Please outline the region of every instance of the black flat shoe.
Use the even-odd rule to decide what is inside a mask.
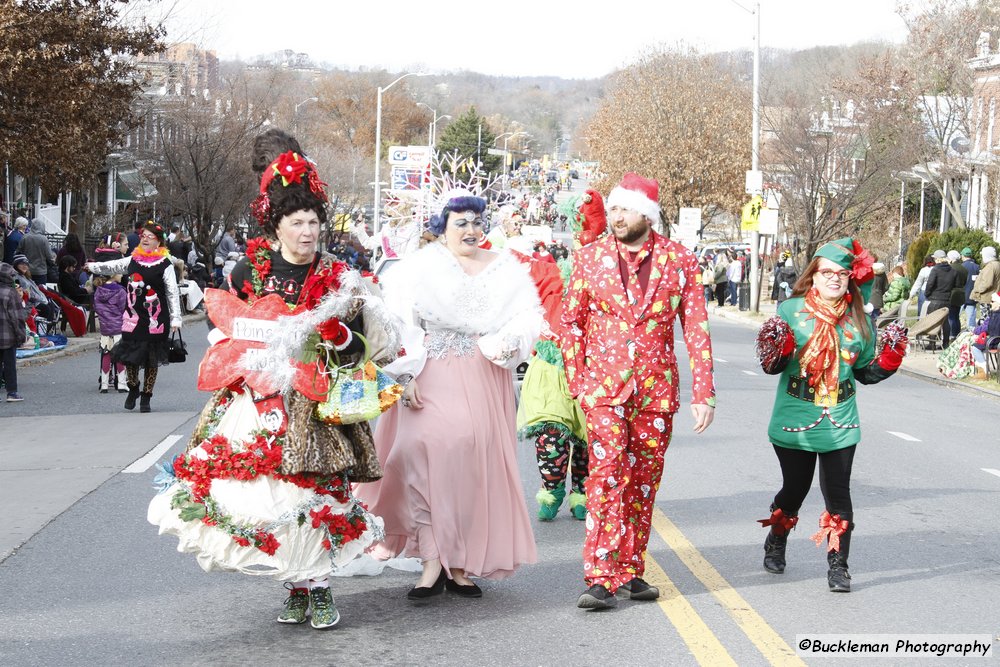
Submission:
[[[407,598],[412,601],[421,602],[427,602],[432,597],[442,594],[444,590],[447,577],[443,569],[438,578],[432,586],[428,587],[413,587],[407,594]]]
[[[482,598],[482,589],[473,583],[468,585],[461,585],[450,579],[445,581],[445,587],[448,591],[465,598]]]

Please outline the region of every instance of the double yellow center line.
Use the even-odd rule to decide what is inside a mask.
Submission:
[[[652,519],[653,528],[686,566],[705,586],[770,664],[786,666],[804,666],[805,664],[792,649],[702,555],[659,508],[654,508]],[[659,606],[677,630],[700,665],[737,665],[729,653],[669,578],[663,568],[646,552],[646,578],[661,589]]]

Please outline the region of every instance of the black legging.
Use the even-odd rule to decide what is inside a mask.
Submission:
[[[725,303],[726,296],[727,296],[728,285],[727,281],[722,283],[717,283],[715,286],[715,294],[718,306],[723,307]]]
[[[849,521],[853,521],[853,507],[850,492],[850,481],[853,461],[856,445],[820,454],[773,445],[780,464],[783,480],[783,486],[774,499],[775,506],[783,511],[788,516],[796,516],[811,487],[817,456],[819,461],[821,491],[824,497],[827,511],[832,515],[838,514]]]

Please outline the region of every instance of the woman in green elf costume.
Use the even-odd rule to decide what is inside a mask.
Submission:
[[[799,509],[810,489],[817,460],[825,506],[814,541],[827,544],[828,586],[833,592],[850,592],[848,560],[854,517],[849,485],[854,453],[862,434],[855,397],[856,383],[873,384],[890,377],[898,369],[907,348],[906,329],[896,323],[886,328],[878,339],[864,310],[871,287],[873,257],[856,241],[846,237],[822,245],[794,286],[793,295],[779,306],[777,315],[766,321],[757,337],[757,350],[764,372],[781,375],[768,432],[782,471],[782,486],[771,505],[771,516],[759,522],[770,529],[765,542],[764,568],[775,574],[785,570],[785,554],[788,532],[797,523]]]

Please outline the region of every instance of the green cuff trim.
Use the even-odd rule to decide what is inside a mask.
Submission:
[[[538,358],[550,364],[559,368],[564,368],[563,356],[560,349],[554,341],[548,340],[540,340],[535,344],[534,348]]]

